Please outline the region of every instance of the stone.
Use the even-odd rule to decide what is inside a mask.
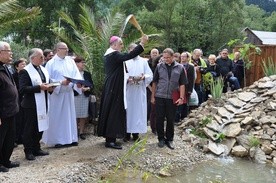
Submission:
[[[272,137],[275,133],[276,135],[276,129],[272,128],[268,128],[266,131],[266,133]]]
[[[238,98],[243,101],[246,102],[248,102],[257,96],[256,95],[254,92],[240,92],[242,93],[238,93]]]
[[[272,81],[270,77],[266,76],[258,80],[259,83],[265,83],[269,81]]]
[[[272,101],[268,103],[267,107],[268,109],[275,110],[276,108],[276,102]]]
[[[276,85],[271,81],[268,81],[263,83],[261,82],[258,83],[258,88],[262,89],[267,88],[272,88]]]
[[[217,132],[214,131],[209,129],[206,127],[204,127],[203,130],[204,134],[214,141],[218,140],[217,139],[216,134],[217,136]]]
[[[209,146],[207,146],[210,151],[215,154],[219,156],[220,155],[225,151],[224,147],[220,144],[217,144],[211,141],[210,140],[208,145]]]
[[[231,105],[228,104],[223,107],[227,108],[225,109],[232,113],[235,113],[239,110],[236,108],[232,105]]]
[[[273,157],[276,157],[276,150],[273,150],[271,154],[269,154]]]
[[[210,113],[214,115],[217,114],[218,110],[218,108],[216,107],[211,106],[210,109],[211,110]]]
[[[275,165],[276,163],[276,157],[274,157],[272,161]]]
[[[263,164],[266,163],[266,156],[264,152],[258,147],[252,147],[250,150],[250,155],[254,160],[255,162]]]
[[[250,117],[245,117],[245,119],[240,122],[245,125],[251,124],[252,120],[253,122],[253,117],[249,116]]]
[[[269,96],[273,96],[276,92],[276,88],[275,87],[269,90],[260,96],[262,97]]]
[[[232,123],[224,127],[222,131],[225,135],[225,136],[230,137],[236,137],[241,131],[242,130],[239,123]]]
[[[215,115],[213,116],[216,121],[220,124],[222,124],[222,119],[219,115]]]
[[[268,140],[272,140],[271,136],[267,134],[262,134],[261,137],[261,139]]]
[[[250,136],[248,135],[241,135],[236,138],[239,145],[240,144],[241,145],[248,150],[250,149],[250,141],[249,143]]]
[[[276,79],[276,75],[272,75],[268,77],[273,81],[275,81]]]
[[[239,157],[244,157],[248,155],[248,151],[243,146],[239,145],[234,147],[233,146],[231,153],[233,155]]]
[[[239,123],[244,119],[242,118],[234,118],[230,121],[232,121],[232,123]]]
[[[221,117],[225,117],[225,118],[229,119],[231,115],[232,114],[223,107],[219,107],[218,109],[218,113]]]
[[[242,101],[237,98],[229,98],[228,101],[234,106],[238,108],[239,108],[243,107],[246,103]]]
[[[251,110],[252,108],[258,104],[259,103],[248,103],[242,108],[246,110]]]
[[[272,148],[266,145],[262,145],[261,149],[262,149],[265,154],[267,155],[271,154],[273,150],[272,149]]]
[[[254,129],[256,130],[260,130],[263,129],[259,126],[255,126]],[[260,132],[263,133],[263,132],[264,131]]]
[[[235,118],[244,118],[250,115],[250,113],[239,113],[241,114],[237,114],[236,113]]]
[[[273,117],[272,116],[263,116],[259,119],[259,124],[263,124],[264,125],[265,124],[271,123],[271,121],[274,121],[272,120]],[[275,117],[274,118],[275,118]]]
[[[172,176],[168,171],[168,170],[164,168],[159,171],[159,175],[163,177],[171,177]]]
[[[218,124],[219,123],[215,121],[217,120],[212,120],[210,124],[209,122],[206,126],[208,128],[212,130],[217,132],[221,131],[221,126]]]
[[[258,97],[253,99],[249,102],[252,103],[259,103],[264,101],[268,99],[270,97]]]
[[[262,111],[253,111],[251,114],[251,115],[253,118],[254,119],[259,119],[263,113]]]
[[[224,140],[220,143],[226,146],[227,148],[224,153],[226,155],[230,155],[228,154],[232,151],[231,150],[234,146],[236,142],[236,139],[234,138],[228,138]]]
[[[271,127],[275,129],[276,129],[276,124],[271,124]]]

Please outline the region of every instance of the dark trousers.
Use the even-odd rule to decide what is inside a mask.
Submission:
[[[173,141],[174,133],[174,124],[176,108],[176,107],[175,103],[174,105],[172,99],[165,99],[156,97],[155,101],[156,107],[156,127],[159,141],[162,140]],[[164,125],[165,117],[167,121],[166,124],[166,132],[164,132]]]
[[[42,132],[39,132],[38,128],[37,115],[36,109],[28,108],[23,108],[24,113],[24,117],[25,125],[23,133],[23,139],[24,151],[27,155],[27,153],[32,153],[36,151],[40,150],[40,141],[42,137]]]
[[[189,107],[187,103],[177,106],[175,117],[175,122],[177,123],[184,119],[186,116],[187,118],[187,116],[189,112]]]
[[[25,125],[24,115],[22,107],[20,107],[19,111],[16,115],[15,117],[16,125],[16,137],[15,142],[18,144],[22,144],[23,142],[23,133]]]
[[[155,104],[151,104],[150,119],[150,125],[152,132],[156,132],[156,108]]]
[[[5,118],[1,118],[0,133],[0,165],[8,166],[10,163],[10,158],[14,148],[15,138],[15,120],[14,115],[13,117]]]
[[[204,102],[204,99],[203,88],[202,84],[199,84],[195,83],[194,88],[197,93],[199,102],[198,105],[199,107],[200,105],[200,104]]]

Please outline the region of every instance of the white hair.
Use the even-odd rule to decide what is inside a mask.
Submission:
[[[5,49],[6,48],[4,47],[9,45],[9,43],[2,41],[0,41],[0,51]]]

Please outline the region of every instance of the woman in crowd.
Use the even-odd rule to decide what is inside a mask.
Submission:
[[[23,116],[23,112],[20,104],[22,100],[22,93],[21,96],[18,91],[19,96],[19,103],[20,109],[15,118],[16,122],[16,137],[15,142],[16,142],[15,146],[17,146],[17,144],[22,144],[22,137],[24,126],[25,122],[24,124]],[[17,89],[19,92],[19,82],[18,73],[22,70],[23,70],[26,65],[27,61],[25,58],[20,58],[19,60],[14,62],[14,68],[16,72],[13,73],[13,78],[15,82]]]
[[[92,92],[93,87],[93,83],[92,78],[90,73],[86,71],[84,71],[85,65],[85,60],[81,57],[78,56],[74,59],[77,66],[83,79],[86,80],[92,84],[92,87],[82,86],[82,94],[78,94],[77,92],[74,92],[75,98],[75,102],[76,114],[79,132],[79,137],[83,140],[85,140],[84,129],[85,129],[85,125],[88,119],[89,115],[88,109],[89,105],[89,97]]]

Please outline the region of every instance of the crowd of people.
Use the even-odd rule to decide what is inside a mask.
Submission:
[[[148,41],[148,35],[143,35],[139,44],[129,44],[127,53],[121,52],[124,46],[122,38],[113,35],[109,41],[110,46],[104,54],[104,67],[105,77],[98,116],[97,135],[105,138],[105,148],[122,149],[122,143],[118,142],[118,137],[126,143],[132,140],[137,141],[141,140],[139,134],[147,133],[148,120],[152,133],[157,136],[157,146],[162,148],[166,145],[169,149],[174,149],[174,125],[177,124],[187,116],[190,110],[197,107],[208,98],[210,91],[204,84],[204,75],[209,73],[215,81],[220,76],[224,81],[224,93],[230,87],[235,90],[243,86],[244,64],[240,57],[240,52],[235,52],[233,61],[229,58],[227,49],[223,49],[218,56],[212,54],[205,60],[201,49],[196,49],[191,53],[187,51],[181,53],[175,52],[170,48],[165,48],[161,54],[158,49],[154,48],[150,51],[150,59],[139,57]],[[57,43],[54,50],[47,49],[43,51],[39,48],[34,48],[29,51],[28,60],[22,58],[14,62],[14,72],[11,72],[10,66],[12,62],[12,52],[9,43],[0,41],[0,48],[0,172],[8,172],[10,168],[18,167],[20,162],[11,162],[10,158],[15,146],[22,143],[24,147],[25,158],[30,161],[35,160],[37,156],[46,156],[50,153],[41,149],[41,143],[57,148],[77,146],[79,138],[85,141],[85,126],[89,117],[89,103],[90,97],[93,93],[93,82],[91,74],[85,70],[85,59],[79,56],[73,57],[68,55],[69,50],[66,43],[62,42]]]

